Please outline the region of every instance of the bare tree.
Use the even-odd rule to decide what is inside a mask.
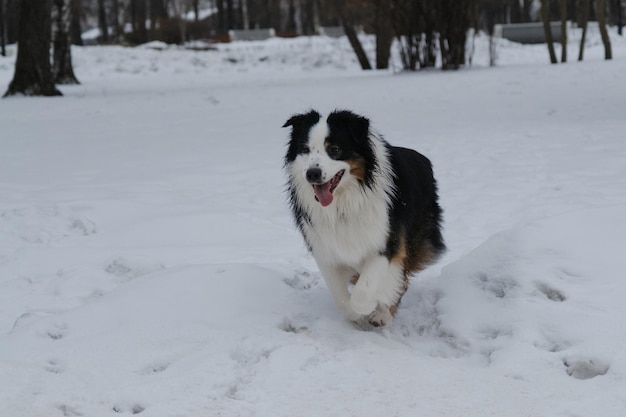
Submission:
[[[314,0],[302,0],[301,5],[301,12],[302,34],[308,36],[314,35],[316,33],[317,21],[318,19],[316,7]],[[243,1],[242,4],[246,4],[246,1]]]
[[[81,16],[83,12],[82,0],[71,0],[70,25],[70,39],[72,44],[77,45],[83,45],[82,37],[81,20]]]
[[[120,23],[120,7],[119,0],[111,0],[111,10],[112,22],[114,41],[118,42],[122,39],[123,35],[123,31],[122,26]]]
[[[482,7],[482,13],[483,25],[485,28],[489,38],[489,66],[496,66],[496,60],[497,56],[496,51],[496,42],[494,38],[494,34],[496,19],[496,6],[497,0],[483,0],[481,5]]]
[[[3,3],[4,7],[3,11],[4,15],[4,30],[5,40],[6,44],[16,43],[18,41],[19,19],[19,12],[21,0],[0,0],[0,3]]]
[[[588,24],[590,11],[590,0],[583,0],[581,6],[582,10],[580,10],[582,30],[582,33],[579,50],[578,61],[582,61],[583,59],[586,37]]]
[[[71,46],[69,32],[71,7],[70,0],[53,0],[52,16],[53,36],[53,70],[54,80],[56,84],[79,84],[73,70],[71,56]]]
[[[465,52],[466,36],[467,30],[470,26],[470,12],[471,0],[442,0],[443,6],[440,10],[438,21],[438,31],[440,34],[440,46],[442,62],[442,69],[457,69],[465,64]]]
[[[561,40],[560,38],[561,46],[561,62],[563,63],[567,62],[567,0],[559,0],[559,5],[561,21]]]
[[[605,8],[606,6],[604,0],[596,0],[596,10],[597,18],[602,40],[604,46],[605,52],[605,60],[612,60],[612,55],[611,44],[607,29],[606,28]]]
[[[177,20],[180,34],[180,43],[184,43],[187,38],[187,24],[186,15],[192,6],[189,0],[171,0],[170,5]]]
[[[558,63],[555,52],[554,47],[552,34],[550,22],[550,0],[542,0],[541,5],[541,13],[543,24],[544,31],[544,35],[547,45],[550,57],[550,61],[553,65]]]
[[[337,12],[339,16],[345,33],[352,47],[363,70],[371,70],[372,67],[359,39],[354,24],[354,17],[361,5],[358,1],[342,0],[344,1],[337,2]]]
[[[0,55],[5,56],[6,56],[6,46],[5,48],[6,42],[5,24],[4,9],[4,1],[0,0]]]
[[[376,69],[387,69],[389,65],[390,53],[394,35],[393,34],[393,28],[391,22],[391,10],[392,4],[387,0],[371,0],[374,8],[374,28],[376,36]]]
[[[227,30],[235,29],[235,10],[233,0],[226,0],[227,26]]]
[[[51,0],[22,0],[20,4],[18,38],[18,53],[15,66],[14,76],[4,96],[20,95],[33,96],[55,96],[62,95],[54,84],[50,60],[51,26]]]
[[[623,4],[621,0],[618,0],[617,7],[617,18],[618,34],[619,36],[623,36]]]
[[[226,16],[225,12],[224,1],[222,0],[216,0],[217,12],[217,17],[218,21],[217,28],[217,32],[219,35],[223,35],[227,32],[226,23]]]
[[[423,33],[428,31],[424,27],[426,20],[419,17],[423,15],[421,8],[421,2],[408,0],[396,0],[392,4],[390,15],[392,26],[400,47],[400,55],[404,69],[414,71],[424,66],[424,60],[428,58],[422,53],[424,38]],[[430,40],[426,38],[425,42],[428,43]]]
[[[247,0],[239,0],[239,13],[241,20],[241,28],[245,30],[249,30],[249,21],[248,8],[248,4]]]
[[[133,32],[133,38],[134,42],[139,44],[144,43],[148,41],[148,32],[146,27],[147,13],[147,0],[130,0],[131,16]]]
[[[199,19],[199,0],[192,0],[192,6],[194,14],[194,20],[197,22]]]
[[[106,9],[105,0],[98,0],[98,23],[100,30],[100,41],[104,43],[109,43],[109,34]]]
[[[295,0],[288,0],[288,7],[287,20],[286,31],[291,35],[289,36],[297,35],[296,9]]]
[[[168,16],[167,10],[163,0],[149,0],[150,28],[151,33],[151,37],[154,38],[156,30],[160,23],[169,17]],[[176,1],[170,2],[175,4],[180,2]],[[176,4],[174,7],[178,7]]]
[[[372,67],[366,54],[359,39],[355,28],[351,22],[347,20],[342,19],[342,25],[348,39],[352,47],[363,70],[371,70]]]

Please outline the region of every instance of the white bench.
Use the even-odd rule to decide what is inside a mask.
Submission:
[[[494,37],[503,38],[515,42],[526,44],[546,43],[542,21],[535,23],[498,24],[494,26]],[[554,42],[560,42],[561,38],[561,22],[550,22],[551,31]],[[567,22],[567,28],[569,32],[570,22]]]
[[[321,36],[325,36],[337,38],[346,35],[342,26],[319,26],[317,29],[318,34]]]
[[[265,40],[276,36],[273,27],[268,29],[255,29],[233,30],[229,30],[228,33],[231,41],[246,41]]]

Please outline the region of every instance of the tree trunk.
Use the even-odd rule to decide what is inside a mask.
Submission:
[[[51,2],[47,0],[22,0],[20,8],[18,38],[18,53],[16,61],[14,77],[9,86],[5,96],[17,95],[36,96],[58,96],[63,94],[55,87],[50,62],[51,24]]]
[[[289,0],[288,5],[288,9],[287,24],[286,31],[293,35],[297,34],[297,26],[295,13],[296,13],[295,7],[294,0]]]
[[[567,62],[567,0],[559,0],[559,4],[561,21],[561,62],[563,63]]]
[[[310,36],[314,35],[316,30],[315,17],[315,4],[313,0],[303,0],[301,3],[301,16],[302,30],[302,34],[306,36]]]
[[[224,5],[224,1],[222,0],[216,0],[217,9],[218,13],[217,20],[218,18],[217,33],[218,35],[222,35],[226,33],[227,32],[226,25],[226,18]]]
[[[465,64],[465,55],[466,33],[467,29],[470,25],[469,12],[469,0],[460,1],[454,0],[443,3],[439,17],[439,22],[440,50],[442,58],[442,69],[447,70],[451,69],[456,70]]]
[[[619,36],[623,36],[623,10],[622,1],[618,0],[617,7],[618,8],[617,13],[617,18],[618,34]]]
[[[71,47],[69,33],[70,14],[71,10],[70,3],[71,0],[53,0],[53,45],[54,49],[53,56],[53,70],[54,80],[56,84],[80,84],[73,71],[71,56]]]
[[[146,43],[148,40],[148,32],[146,27],[147,13],[147,0],[133,0],[131,4],[132,9],[133,7],[135,20],[133,30],[134,28],[134,38],[135,42],[139,44]]]
[[[400,56],[404,70],[416,71],[419,61],[420,69],[425,67],[425,62],[428,58],[428,46],[424,47],[422,40],[422,33],[428,34],[427,30],[416,17],[423,15],[418,3],[405,1],[397,1],[390,8],[390,21],[393,32],[398,41]],[[378,0],[379,4],[386,0]],[[426,45],[429,42],[427,38]]]
[[[612,60],[612,53],[610,39],[606,28],[605,9],[605,4],[604,0],[596,0],[596,9],[597,18],[602,40],[604,46],[605,52],[605,60]]]
[[[493,4],[490,3],[485,6],[483,11],[484,15],[485,24],[487,28],[487,32],[489,37],[489,66],[496,66],[496,44],[494,39],[495,17],[495,12]]]
[[[123,37],[123,32],[122,28],[120,24],[120,7],[119,0],[112,0],[111,7],[111,13],[113,17],[113,22],[112,22],[114,38],[115,42],[120,42]]]
[[[5,27],[4,28],[5,40],[7,44],[9,44],[17,42],[18,36],[19,25],[18,24],[19,20],[19,16],[20,0],[1,0],[4,5],[4,17],[5,15],[4,23]]]
[[[105,4],[104,5],[105,0],[98,0],[98,23],[100,30],[100,42],[104,43],[108,43],[109,41],[108,25],[107,20]]]
[[[588,24],[590,9],[590,0],[583,0],[582,8],[583,8],[581,15],[582,15],[582,21],[581,21],[583,32],[582,30],[582,35],[580,43],[579,53],[578,57],[578,61],[583,61],[583,59],[586,37]]]
[[[242,24],[241,25],[244,30],[248,30],[250,28],[249,21],[248,3],[247,0],[240,0],[240,10],[241,20]]]
[[[551,64],[556,64],[558,63],[554,49],[553,40],[550,23],[550,0],[542,0],[541,9],[541,14],[543,23],[544,31],[544,35],[547,45],[550,57]]]
[[[230,30],[235,29],[235,16],[234,5],[233,0],[226,0],[227,10],[227,29]]]
[[[82,0],[71,0],[70,25],[70,36],[71,44],[83,46],[81,23],[82,5]]]
[[[374,4],[376,41],[376,69],[387,69],[389,66],[390,53],[393,40],[393,28],[391,24],[391,4],[386,0],[375,0]]]
[[[192,2],[192,6],[194,14],[194,21],[199,21],[199,0],[193,0]]]
[[[4,7],[4,1],[0,0],[0,55],[5,56],[6,56],[6,49],[5,44],[6,46],[5,28]]]
[[[167,19],[168,15],[163,0],[150,0],[150,25],[151,37],[154,38],[156,37],[156,33],[157,27],[161,20]],[[182,3],[179,7],[183,8]]]
[[[351,24],[347,23],[345,19],[342,19],[342,24],[347,37],[352,47],[363,70],[371,70],[372,68],[370,63],[359,39],[358,38],[355,28]]]
[[[530,11],[533,4],[533,0],[523,0],[523,14],[522,23],[529,22],[531,21],[530,15]]]

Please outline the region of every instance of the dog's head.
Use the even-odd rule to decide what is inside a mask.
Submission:
[[[292,126],[291,136],[284,164],[289,170],[293,181],[310,184],[310,191],[324,208],[332,203],[334,194],[351,183],[358,183],[363,186],[369,186],[371,181],[376,162],[370,139],[369,120],[348,111],[335,111],[323,118],[318,112],[312,110],[307,113],[292,116],[282,127]]]

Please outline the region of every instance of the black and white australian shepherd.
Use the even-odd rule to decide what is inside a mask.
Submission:
[[[297,225],[318,265],[335,302],[350,321],[367,322],[376,327],[389,324],[395,315],[402,297],[407,290],[410,276],[435,261],[445,249],[440,227],[442,213],[438,203],[437,188],[430,161],[415,150],[392,146],[370,128],[370,120],[348,111],[335,111],[324,117],[314,110],[307,113],[292,116],[282,127],[292,127],[285,163],[291,209]]]

